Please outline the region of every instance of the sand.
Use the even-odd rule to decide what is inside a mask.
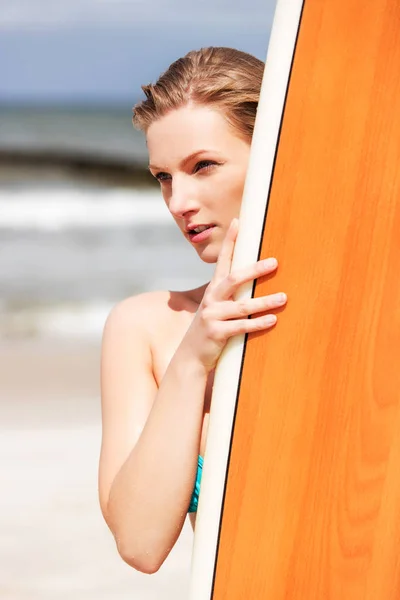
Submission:
[[[98,374],[99,370],[99,344],[94,343],[39,340],[0,341],[0,474],[1,484],[0,507],[0,597],[5,600],[187,600],[193,535],[190,526],[186,524],[180,538],[161,569],[153,576],[139,573],[124,563],[117,553],[113,539],[101,515],[97,495],[97,469],[101,435]]]

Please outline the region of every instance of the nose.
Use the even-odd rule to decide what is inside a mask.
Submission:
[[[173,180],[170,197],[168,201],[168,208],[174,218],[182,218],[191,212],[195,213],[198,212],[199,208],[194,188],[189,182],[182,179],[174,178]]]

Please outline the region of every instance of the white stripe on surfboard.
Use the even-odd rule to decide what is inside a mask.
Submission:
[[[239,233],[234,254],[233,269],[256,262],[258,256],[280,129],[295,47],[303,6],[303,0],[278,0],[274,17],[263,80],[241,210]],[[211,599],[227,467],[244,345],[244,335],[230,339],[221,356],[216,371],[214,383],[207,441],[193,546],[189,600],[207,600]],[[240,298],[251,297],[253,285],[249,283],[240,290]]]

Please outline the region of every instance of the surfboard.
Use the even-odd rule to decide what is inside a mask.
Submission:
[[[393,600],[400,597],[400,209],[400,3],[396,0],[278,0],[270,39],[232,269],[275,255],[280,263],[275,275],[242,288],[238,297],[258,296],[284,290],[288,295],[288,304],[279,314],[274,330],[229,340],[216,369],[193,549],[190,600],[257,599],[280,600],[377,600]]]

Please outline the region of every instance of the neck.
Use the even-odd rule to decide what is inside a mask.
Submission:
[[[203,298],[205,291],[210,283],[207,283],[197,288],[190,290],[186,293],[188,298],[192,301],[199,306]]]

